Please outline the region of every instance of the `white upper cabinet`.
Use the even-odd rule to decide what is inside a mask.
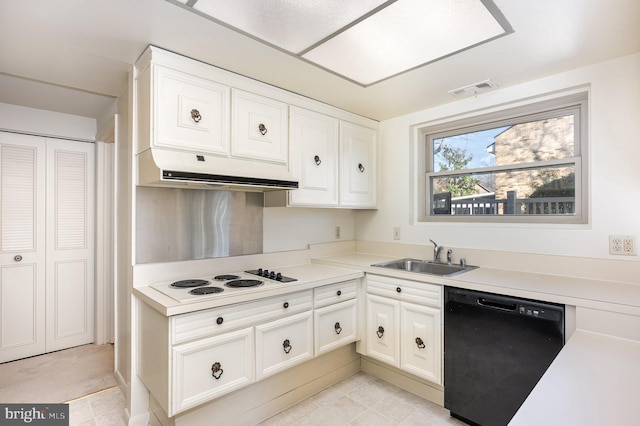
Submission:
[[[351,123],[340,121],[340,157],[341,163],[340,186],[340,204],[345,207],[360,208],[374,208],[376,204],[376,140],[377,134],[375,130]]]
[[[287,104],[265,97],[233,88],[232,93],[232,156],[261,161],[288,164],[288,108]]]
[[[297,187],[288,192],[280,191],[265,198],[266,206],[285,206],[360,208],[376,208],[376,142],[378,125],[375,121],[215,67],[150,46],[135,65],[136,145],[139,185],[174,183],[180,179],[165,172],[252,178],[252,182],[266,180],[273,191]]]
[[[288,206],[294,206],[360,208],[376,208],[376,130],[329,116],[300,108],[290,107],[291,171],[300,182],[298,190],[288,192]]]
[[[229,127],[228,123],[229,99],[230,88],[212,81],[167,69],[156,67],[157,91],[157,101],[155,106],[157,112],[155,145],[160,146],[187,149],[206,153],[227,155],[229,151]]]
[[[291,168],[294,175],[300,180],[299,189],[289,193],[289,204],[297,206],[338,206],[338,190],[339,120],[325,115],[299,108],[291,107],[290,114],[291,156]]]
[[[138,78],[138,107],[139,117],[147,117],[139,121],[139,139],[138,153],[150,147],[157,147],[177,149],[209,154],[228,156],[230,152],[229,112],[230,108],[230,87],[201,77],[152,64]],[[149,98],[154,101],[149,103]]]

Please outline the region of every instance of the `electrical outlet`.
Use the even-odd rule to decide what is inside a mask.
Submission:
[[[635,238],[632,236],[625,236],[625,238],[623,238],[623,252],[628,255],[636,255],[635,248]]]
[[[400,228],[398,227],[394,227],[393,234],[393,239],[396,240],[400,240]]]
[[[341,237],[341,231],[339,226],[336,226],[335,229],[335,239],[340,239]]]
[[[635,248],[635,237],[630,235],[609,235],[609,253],[613,255],[637,255]]]

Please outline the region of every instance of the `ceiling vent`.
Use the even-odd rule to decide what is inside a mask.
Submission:
[[[489,79],[459,88],[448,91],[448,93],[456,97],[462,97],[479,94],[478,93],[493,89],[499,87]]]

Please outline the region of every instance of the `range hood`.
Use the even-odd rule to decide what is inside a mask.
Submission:
[[[255,161],[248,159],[221,157],[212,155],[191,153],[158,148],[151,148],[137,154],[138,185],[202,189],[222,189],[252,191],[264,191],[290,189],[298,189],[298,181],[291,176],[285,164]]]

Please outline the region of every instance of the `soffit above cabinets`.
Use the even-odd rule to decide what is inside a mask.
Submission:
[[[509,23],[491,0],[365,0],[354,2],[339,0],[262,0],[258,2],[251,0],[168,0],[211,20],[306,61],[360,85],[366,87],[402,73],[463,51],[513,32]]]

